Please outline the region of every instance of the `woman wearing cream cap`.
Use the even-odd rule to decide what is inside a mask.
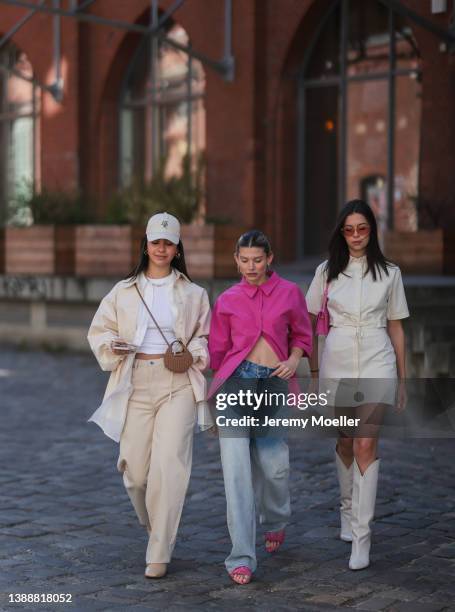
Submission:
[[[208,365],[207,337],[210,323],[210,307],[206,291],[191,281],[187,273],[178,219],[167,213],[159,213],[150,218],[141,246],[139,263],[127,279],[118,282],[102,301],[92,322],[88,335],[90,345],[102,369],[112,371],[103,402],[90,419],[99,425],[108,436],[121,444],[117,466],[140,523],[146,527],[149,535],[146,557],[145,577],[156,578],[164,576],[171,558],[191,470],[193,434],[196,419],[202,430],[212,424],[205,402],[205,380],[202,372]],[[178,340],[185,344],[194,360],[185,373],[177,373],[165,367],[163,358],[169,345]]]

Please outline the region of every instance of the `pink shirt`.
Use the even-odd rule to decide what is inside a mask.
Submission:
[[[261,336],[267,341],[281,361],[287,359],[292,348],[297,347],[303,350],[304,354],[310,355],[312,350],[312,330],[304,296],[296,284],[283,279],[273,271],[267,281],[260,286],[252,285],[244,279],[221,294],[214,305],[209,336],[210,367],[216,372],[209,391],[209,398],[216,390],[234,371],[241,362],[246,358]]]

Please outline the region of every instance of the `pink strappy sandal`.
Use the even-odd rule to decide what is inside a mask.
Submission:
[[[229,572],[230,577],[235,583],[243,585],[247,584],[251,581],[252,573],[251,569],[246,566],[240,566]],[[247,580],[238,581],[237,576],[247,577]]]
[[[280,530],[275,532],[266,532],[264,538],[266,542],[266,551],[270,553],[276,552],[283,543],[285,539],[285,529]],[[269,542],[277,543],[277,546],[273,548],[269,548],[268,544]]]

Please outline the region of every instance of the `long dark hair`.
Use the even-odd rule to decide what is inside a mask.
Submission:
[[[141,273],[148,269],[149,257],[147,251],[147,237],[145,234],[141,241],[140,249],[139,262],[129,275],[125,279],[134,279]],[[175,256],[170,263],[171,267],[181,272],[191,281],[190,277],[187,270],[185,259],[183,244],[180,239],[177,248],[177,253],[179,257]]]
[[[268,257],[272,252],[270,242],[266,235],[262,231],[253,229],[241,235],[236,244],[235,250],[235,254],[238,255],[241,247],[255,247],[262,248]]]
[[[330,239],[329,246],[329,257],[326,269],[328,273],[327,278],[327,282],[336,279],[340,273],[343,273],[349,262],[350,255],[347,243],[342,233],[346,218],[350,215],[356,213],[363,215],[370,226],[370,235],[368,244],[366,248],[366,253],[367,267],[365,275],[370,271],[375,281],[380,278],[383,270],[388,276],[388,268],[391,264],[384,256],[379,245],[378,238],[377,223],[373,212],[369,205],[364,201],[359,199],[355,199],[348,202],[341,211],[338,217],[335,228]]]

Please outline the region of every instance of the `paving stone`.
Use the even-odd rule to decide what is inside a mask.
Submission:
[[[367,610],[372,612],[377,611],[384,610],[395,604],[396,600],[392,598],[382,597],[372,597],[357,604],[355,607],[360,610]]]
[[[146,534],[138,524],[116,466],[119,447],[86,420],[102,398],[106,379],[90,356],[9,350],[0,351],[0,367],[14,371],[14,378],[0,380],[2,423],[0,435],[0,547],[0,593],[25,592],[73,593],[73,603],[68,609],[87,611],[169,610],[275,612],[356,609],[413,612],[454,609],[455,509],[455,468],[453,440],[381,440],[382,463],[370,567],[358,573],[348,570],[350,546],[339,540],[338,490],[331,440],[290,440],[292,516],[285,543],[278,553],[268,556],[263,547],[263,529],[258,525],[257,541],[258,569],[251,584],[245,587],[232,584],[222,563],[231,548],[225,518],[225,500],[217,440],[203,434],[195,437],[194,467],[173,559],[167,579],[152,581],[144,578]],[[0,599],[0,612],[5,606],[4,599]],[[14,609],[28,609],[18,604]]]
[[[320,594],[311,596],[307,599],[305,599],[305,603],[310,604],[327,604],[335,606],[338,606],[348,601],[350,599],[345,595],[337,594],[333,595],[321,593]]]
[[[411,603],[402,603],[394,605],[394,609],[398,612],[437,612],[441,610],[447,609],[447,605],[440,603],[419,603],[413,602]]]
[[[445,544],[434,550],[432,554],[437,557],[443,557],[449,559],[455,559],[455,542],[449,544]]]

